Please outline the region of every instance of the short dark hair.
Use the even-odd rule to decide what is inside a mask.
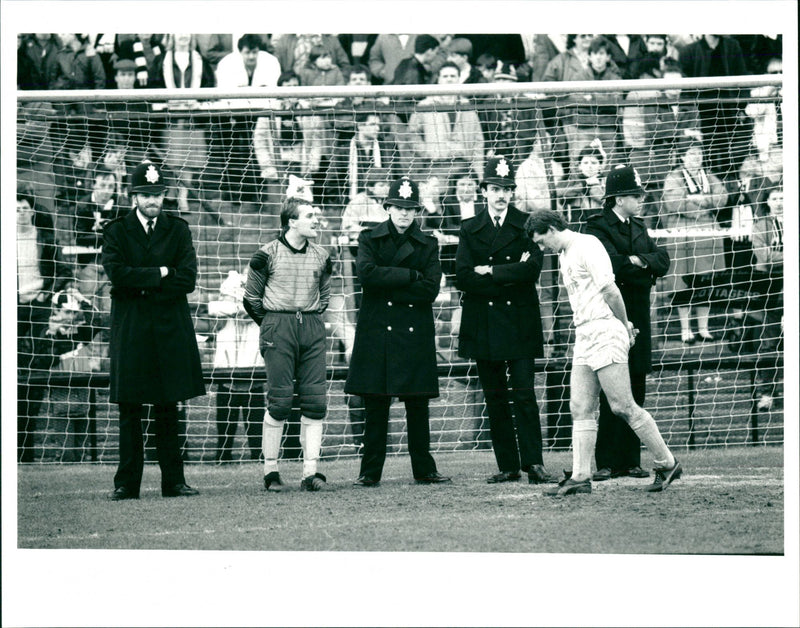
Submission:
[[[665,72],[680,73],[683,77],[684,73],[682,67],[679,61],[670,57],[666,57],[662,59],[662,74],[667,73]]]
[[[311,47],[308,57],[308,61],[311,65],[319,58],[325,56],[332,57],[331,52],[324,46],[320,44],[316,44]]]
[[[551,210],[536,210],[528,218],[525,224],[525,230],[527,235],[532,238],[535,233],[541,235],[547,233],[551,226],[557,231],[563,231],[568,228],[567,222],[559,212]]]
[[[381,118],[380,114],[374,111],[363,111],[356,114],[355,119],[356,124],[359,125],[365,123],[369,117],[377,117],[381,122]]]
[[[431,35],[423,34],[416,37],[414,45],[414,52],[417,54],[423,54],[429,50],[437,48],[439,45],[439,41]]]
[[[457,73],[460,73],[460,70],[456,64],[452,62],[448,61],[447,61],[440,66],[437,72],[437,80],[440,75],[441,71],[446,68],[451,68],[455,69]]]
[[[21,184],[17,186],[16,201],[27,201],[32,210],[36,210],[35,200],[35,196],[33,191],[30,187],[26,185]]]
[[[475,63],[476,67],[495,68],[497,64],[497,58],[493,54],[489,53],[482,53],[477,59]]]
[[[591,40],[589,49],[589,53],[596,53],[604,49],[610,56],[611,52],[611,45],[609,41],[606,37],[600,35]]]
[[[299,208],[304,205],[313,205],[308,200],[292,197],[284,200],[280,214],[280,221],[282,229],[285,231],[288,227],[289,220],[299,218]]]
[[[111,176],[117,179],[117,173],[106,165],[104,164],[98,164],[95,168],[93,174],[93,180],[95,180],[99,177],[106,177]]]
[[[264,43],[261,37],[256,34],[244,34],[239,39],[237,43],[237,47],[240,52],[245,46],[251,50],[255,49],[260,50],[264,48]]]
[[[298,74],[291,70],[280,73],[277,83],[277,86],[282,86],[288,81],[294,79],[298,80],[298,85],[303,84]]]
[[[370,71],[368,67],[362,64],[353,64],[344,68],[343,74],[346,81],[350,80],[351,75],[356,74],[365,74],[369,82],[372,76]]]

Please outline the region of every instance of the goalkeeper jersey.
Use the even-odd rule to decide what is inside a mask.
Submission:
[[[251,259],[244,299],[254,314],[261,318],[268,312],[322,312],[327,308],[330,297],[330,280],[332,272],[332,264],[329,253],[325,248],[309,241],[302,250],[294,249],[282,237],[268,243],[260,248]]]

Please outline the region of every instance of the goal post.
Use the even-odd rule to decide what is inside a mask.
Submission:
[[[502,83],[450,86],[291,87],[238,89],[53,91],[17,92],[18,452],[24,462],[116,461],[117,453],[117,406],[108,402],[109,283],[100,263],[103,223],[132,207],[126,176],[142,158],[159,162],[170,179],[164,207],[189,221],[198,258],[198,283],[189,300],[209,394],[182,404],[185,458],[193,462],[258,458],[266,380],[248,318],[241,310],[241,281],[251,254],[278,234],[280,203],[298,179],[307,180],[324,222],[320,241],[336,260],[330,306],[326,313],[329,409],[322,454],[328,457],[356,457],[363,426],[363,403],[343,392],[361,293],[354,266],[358,231],[381,214],[379,183],[407,173],[420,183],[423,206],[419,224],[439,239],[444,276],[434,309],[441,395],[431,402],[431,443],[433,452],[490,448],[488,420],[474,364],[457,356],[461,298],[453,279],[459,221],[483,209],[479,183],[486,158],[505,154],[516,171],[515,205],[527,213],[542,208],[562,212],[575,230],[601,208],[604,176],[612,166],[628,162],[636,168],[646,192],[642,214],[653,238],[670,252],[671,270],[653,287],[651,307],[654,370],[648,377],[646,404],[672,448],[783,443],[782,367],[783,361],[782,79],[781,75],[695,79],[542,83]],[[546,447],[569,447],[569,364],[572,342],[571,315],[554,256],[548,255],[538,284],[546,346],[535,380]],[[391,408],[390,453],[407,450],[402,403]],[[288,422],[283,455],[298,455],[297,426]],[[700,166],[685,158],[694,147]],[[704,343],[697,332],[714,337]]]

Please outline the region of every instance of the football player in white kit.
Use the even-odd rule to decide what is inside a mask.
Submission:
[[[540,248],[558,253],[560,270],[573,312],[576,335],[572,368],[570,409],[572,416],[573,470],[554,488],[545,490],[545,494],[559,497],[582,493],[591,493],[591,467],[597,435],[597,416],[601,389],[605,393],[612,411],[626,421],[652,454],[655,462],[655,481],[646,489],[651,492],[663,491],[673,481],[681,476],[682,468],[665,443],[652,416],[635,402],[632,395],[628,367],[628,351],[634,344],[637,331],[628,320],[623,299],[616,284],[609,255],[597,237],[572,231],[559,213],[549,210],[533,212],[526,222],[526,232]]]

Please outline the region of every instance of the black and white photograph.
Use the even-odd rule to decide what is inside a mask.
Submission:
[[[798,365],[798,36],[796,4],[783,1],[390,1],[250,0],[2,1],[2,198],[7,208],[16,189],[16,227],[8,210],[2,214],[2,625],[17,626],[792,626],[800,624]],[[580,34],[601,28],[641,34]]]

